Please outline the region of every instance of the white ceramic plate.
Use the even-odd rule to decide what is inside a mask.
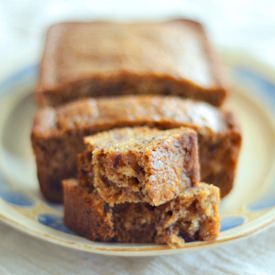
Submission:
[[[275,221],[275,133],[274,128],[275,86],[268,75],[272,75],[272,70],[248,58],[239,57],[231,53],[224,55],[224,61],[232,86],[232,94],[227,103],[227,107],[234,111],[240,119],[243,132],[243,143],[238,172],[233,192],[223,201],[221,206],[222,224],[220,236],[215,242],[198,242],[188,243],[182,248],[173,249],[166,246],[148,245],[134,245],[91,242],[72,233],[63,225],[62,212],[62,206],[54,205],[45,202],[39,192],[35,171],[35,167],[30,144],[30,129],[35,109],[32,98],[32,94],[37,72],[37,66],[29,66],[15,73],[0,85],[0,220],[28,234],[52,243],[88,252],[113,255],[128,256],[140,256],[170,254],[221,244],[247,236],[262,230]]]

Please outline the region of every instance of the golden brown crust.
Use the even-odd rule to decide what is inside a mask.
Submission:
[[[221,192],[221,197],[225,197],[228,193],[229,194],[233,187],[235,175],[236,173],[242,141],[242,137],[240,128],[239,124],[234,115],[230,112],[224,112],[224,117],[228,127],[227,131],[220,132],[215,135],[211,135],[207,136],[199,133],[198,138],[199,136],[200,161],[202,169],[201,170],[201,178],[203,181],[211,183],[219,187]]]
[[[216,187],[202,183],[198,186],[188,189],[179,197],[158,207],[154,207],[144,203],[129,203],[117,205],[112,207],[103,202],[100,196],[93,190],[88,190],[80,186],[76,180],[72,179],[63,181],[64,191],[64,224],[77,233],[89,239],[97,241],[113,241],[133,243],[154,243],[167,244],[171,246],[183,245],[183,242],[213,240],[219,235],[220,219],[218,206],[219,204],[219,191]]]
[[[95,132],[121,127],[145,125],[166,129],[184,126],[196,129],[201,128],[213,132],[221,132],[235,126],[225,120],[225,113],[206,103],[189,100],[184,100],[178,97],[169,96],[165,97],[159,96],[133,96],[110,97],[94,99],[92,98],[79,100],[56,108],[45,108],[37,112],[33,126],[33,133],[37,136],[46,138],[53,135],[57,136],[76,129],[89,129]]]
[[[40,105],[56,105],[82,97],[127,94],[169,94],[206,101],[217,106],[221,105],[227,94],[219,63],[201,24],[190,20],[180,19],[163,22],[141,22],[131,23],[107,22],[72,22],[57,24],[51,27],[48,32],[40,69],[39,78],[36,91],[36,98]]]
[[[86,148],[82,156],[78,165],[81,181],[86,185],[94,186],[99,194],[105,201],[111,205],[127,202],[146,202],[152,205],[157,206],[162,204],[174,198],[183,192],[187,188],[198,184],[200,172],[198,155],[197,136],[196,132],[187,128],[181,128],[163,131],[144,127],[137,127],[135,128],[125,128],[112,130],[104,132],[85,138]]]
[[[64,223],[70,228],[81,235],[85,236],[89,236],[90,239],[97,241],[110,241],[114,237],[112,216],[109,212],[108,207],[103,200],[99,199],[98,195],[92,189],[89,193],[89,189],[80,188],[75,180],[67,180],[63,182],[64,186]]]
[[[184,100],[177,97],[145,96],[127,96],[123,97],[81,100],[55,109],[47,108],[38,111],[35,117],[32,132],[32,143],[36,159],[39,180],[43,193],[47,199],[60,202],[62,197],[61,179],[76,176],[76,155],[84,150],[83,137],[103,131],[121,127],[128,127],[145,126],[163,129],[177,128],[182,126],[194,129],[198,133],[202,181],[220,186],[222,196],[226,195],[232,187],[241,144],[241,134],[237,121],[231,113],[219,110],[205,103]]]

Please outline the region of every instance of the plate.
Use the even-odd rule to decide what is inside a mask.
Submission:
[[[272,70],[263,65],[248,58],[231,53],[223,54],[226,72],[230,80],[232,93],[227,103],[227,108],[235,112],[240,121],[243,132],[243,145],[234,189],[230,195],[222,201],[221,206],[222,225],[220,235],[216,241],[187,243],[184,247],[178,248],[156,245],[144,245],[122,244],[92,242],[76,235],[64,226],[63,221],[62,206],[47,203],[40,195],[36,176],[35,165],[30,143],[30,131],[35,108],[32,96],[37,72],[37,66],[28,66],[13,74],[0,85],[0,219],[13,227],[30,235],[59,245],[93,253],[123,256],[151,256],[176,253],[218,245],[249,236],[267,227],[275,221],[275,131],[274,118],[275,96],[275,86],[270,79]]]

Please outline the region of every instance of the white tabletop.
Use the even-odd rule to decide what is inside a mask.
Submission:
[[[84,0],[80,1],[72,0],[48,0],[44,1],[26,0],[22,1],[10,0],[0,0],[0,80],[19,67],[38,61],[44,32],[46,28],[50,23],[65,19],[92,19],[101,17],[123,18],[164,17],[174,15],[186,15],[199,19],[205,23],[212,38],[216,45],[245,51],[273,66],[275,65],[275,19],[274,15],[275,3],[271,0],[220,1],[216,0],[207,1],[199,0],[186,1],[180,0],[144,0],[134,1],[118,0],[114,1],[108,0],[94,1]],[[259,235],[220,247],[191,252],[175,256],[166,256],[151,258],[141,258],[137,259],[109,257],[79,252],[59,247],[27,236],[12,229],[0,223],[0,274],[148,274],[267,274],[275,274],[275,230],[274,226]]]

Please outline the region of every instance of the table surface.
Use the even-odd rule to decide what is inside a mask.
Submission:
[[[134,2],[123,0],[110,1],[106,0],[96,1],[83,0],[81,5],[75,0],[66,1],[58,0],[37,1],[31,0],[20,1],[12,0],[0,0],[0,81],[13,71],[23,66],[37,61],[40,55],[43,35],[47,26],[53,22],[68,19],[93,19],[105,17],[122,18],[135,18],[152,17],[161,18],[173,15],[185,15],[199,19],[205,23],[213,41],[220,47],[234,48],[251,54],[272,66],[275,65],[274,47],[275,43],[275,17],[273,16],[275,5],[274,1],[270,0],[261,1],[257,0],[250,1],[246,0],[221,1],[215,0],[208,1],[194,0],[185,1],[177,0],[153,0],[149,1],[142,0]],[[185,253],[180,255],[145,258],[123,258],[94,255],[67,249],[41,241],[25,235],[3,224],[0,224],[0,274],[148,274],[275,274],[275,226],[258,235],[220,247]]]

